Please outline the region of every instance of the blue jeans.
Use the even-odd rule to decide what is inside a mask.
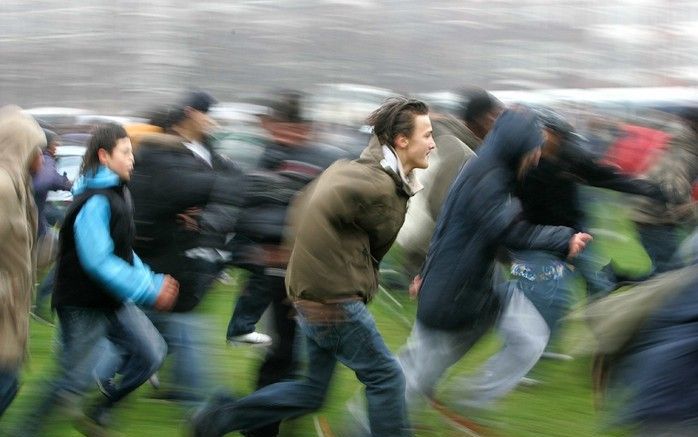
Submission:
[[[176,386],[174,390],[176,394],[180,394],[191,400],[202,399],[208,387],[208,379],[204,362],[206,355],[206,343],[203,338],[203,322],[198,315],[192,312],[176,313],[164,313],[153,311],[147,311],[147,316],[163,337],[167,346],[168,353],[174,355],[173,372],[173,378]],[[101,346],[102,352],[98,366],[95,372],[95,377],[102,381],[102,385],[108,393],[114,388],[108,381],[118,373],[124,376],[139,373],[139,361],[131,350],[119,340],[121,335],[119,331],[111,332],[107,339],[103,340]]]
[[[341,362],[355,372],[359,380],[365,385],[371,431],[374,437],[397,437],[411,435],[405,404],[405,380],[399,365],[385,344],[370,313],[362,302],[339,304],[345,316],[343,320],[330,323],[312,323],[299,311],[298,319],[300,328],[306,337],[309,368],[305,379],[277,383],[265,387],[244,398],[234,401],[213,400],[196,419],[197,435],[220,436],[235,430],[248,429],[309,413],[318,409],[323,405],[337,361]]]
[[[406,398],[411,411],[417,409],[421,406],[424,397],[429,398],[433,397],[436,386],[448,369],[459,361],[484,335],[493,325],[495,321],[488,317],[478,321],[472,325],[456,330],[443,330],[431,328],[423,324],[420,320],[416,320],[406,344],[399,352],[398,359],[403,369],[406,380]],[[363,423],[363,418],[359,416],[359,421]]]
[[[573,302],[573,293],[570,282],[572,272],[565,261],[554,255],[543,251],[518,251],[513,253],[512,274],[516,288],[522,291],[542,316],[549,328],[551,339],[559,326],[559,322],[566,314]]]
[[[75,401],[80,398],[89,387],[95,383],[93,376],[94,370],[100,358],[101,349],[95,346],[109,334],[118,333],[118,344],[134,354],[133,372],[125,375],[115,390],[107,394],[106,404],[110,406],[137,388],[144,382],[161,366],[167,351],[165,343],[153,325],[139,308],[129,303],[116,310],[63,306],[56,308],[60,326],[60,337],[59,370],[48,392],[33,411],[23,427],[29,436],[40,429],[42,422],[58,403]]]

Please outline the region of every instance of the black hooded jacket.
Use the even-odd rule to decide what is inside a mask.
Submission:
[[[525,108],[503,112],[480,149],[480,155],[468,161],[452,185],[439,216],[422,272],[423,281],[419,295],[417,319],[430,328],[449,330],[469,327],[498,310],[498,302],[491,290],[493,269],[496,253],[500,248],[549,250],[563,255],[567,254],[569,241],[574,231],[568,227],[536,226],[523,220],[520,203],[512,195],[516,182],[517,170],[523,156],[542,144],[542,132],[535,115]]]
[[[543,157],[537,166],[529,171],[517,187],[516,194],[521,200],[526,219],[536,224],[549,225],[561,225],[583,230],[584,215],[579,203],[577,183],[633,194],[641,195],[665,201],[661,191],[656,185],[648,181],[633,178],[610,166],[597,163],[593,155],[581,148],[573,135],[569,135],[562,143],[555,156]]]
[[[180,293],[174,311],[188,311],[197,305],[215,277],[214,272],[210,272],[205,262],[185,256],[188,250],[199,247],[220,248],[225,247],[225,234],[221,232],[207,232],[199,218],[200,230],[188,229],[177,216],[192,208],[203,209],[213,202],[229,205],[240,204],[241,178],[237,169],[212,152],[212,167],[185,147],[183,137],[166,134],[155,134],[147,137],[142,141],[136,157],[135,169],[129,184],[134,203],[136,231],[135,250],[144,261],[155,271],[171,274],[180,282]],[[207,220],[211,221],[210,214],[204,211]]]

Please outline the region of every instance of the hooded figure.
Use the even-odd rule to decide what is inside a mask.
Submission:
[[[510,332],[525,331],[533,308],[523,300],[520,291],[499,280],[495,289],[501,293],[493,292],[493,276],[495,261],[501,249],[531,249],[546,250],[563,255],[575,255],[579,248],[571,228],[551,226],[535,226],[523,220],[520,203],[512,194],[517,180],[530,167],[536,165],[543,140],[541,127],[535,115],[529,110],[522,108],[503,112],[478,150],[479,155],[469,160],[451,186],[438,219],[423,268],[410,287],[410,294],[418,293],[417,319],[405,346],[398,356],[406,379],[406,400],[412,408],[422,395],[431,397],[438,382],[449,367],[459,361],[493,324],[499,313],[501,298],[505,308],[499,328],[507,339]],[[526,347],[536,338],[527,334],[508,342],[505,356],[490,358],[476,380],[477,396],[462,400],[465,405],[479,407],[511,390],[520,378],[514,372],[527,362]]]
[[[447,330],[463,328],[473,324],[487,314],[495,314],[498,309],[497,298],[491,293],[492,275],[497,250],[502,246],[513,249],[544,249],[566,255],[573,230],[566,227],[552,227],[534,226],[522,220],[520,203],[511,195],[526,155],[542,145],[543,140],[541,128],[535,115],[530,110],[519,109],[503,112],[479,150],[479,156],[468,161],[452,185],[440,214],[421,275],[422,279],[417,315],[418,321],[430,328]]]
[[[35,274],[35,259],[33,251],[37,230],[37,215],[32,190],[32,182],[29,169],[32,162],[40,154],[40,149],[45,143],[45,137],[39,125],[31,118],[22,114],[19,108],[15,107],[0,108],[0,205],[0,241],[2,241],[2,252],[0,256],[0,415],[9,403],[16,392],[16,374],[25,355],[28,337],[31,297]],[[10,384],[15,388],[8,391],[3,376],[12,375]]]

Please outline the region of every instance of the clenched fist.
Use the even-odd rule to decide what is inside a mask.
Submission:
[[[587,244],[587,243],[593,239],[592,235],[585,233],[581,232],[573,235],[569,241],[569,245],[568,258],[570,259],[574,258],[580,254]]]
[[[154,305],[154,308],[159,311],[169,311],[174,305],[177,299],[179,290],[179,282],[170,275],[166,275],[161,288]]]

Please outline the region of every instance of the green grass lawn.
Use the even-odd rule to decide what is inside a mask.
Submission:
[[[568,362],[542,361],[534,370],[534,376],[542,381],[541,385],[518,389],[501,401],[488,419],[495,431],[490,434],[502,437],[623,436],[623,432],[605,428],[608,417],[595,411],[590,378],[590,360],[585,356]],[[208,334],[205,361],[217,388],[227,388],[239,394],[245,394],[253,389],[261,351],[250,348],[230,348],[225,345],[225,332],[234,300],[245,274],[235,270],[236,283],[226,286],[219,284],[209,294],[198,310],[205,316]],[[184,435],[183,418],[186,410],[176,405],[153,401],[146,396],[154,389],[145,384],[117,408],[115,429],[116,435],[158,437]],[[24,370],[20,394],[0,422],[0,430],[16,426],[20,418],[36,401],[54,364],[55,349],[53,341],[54,328],[31,321],[31,357]],[[595,219],[614,230],[621,238],[612,234],[598,236],[594,243],[596,249],[613,259],[614,267],[619,271],[641,273],[649,268],[648,260],[635,241],[632,226],[624,219],[622,208],[608,201],[594,211]],[[391,350],[397,351],[407,338],[416,307],[403,293],[396,291],[391,294],[401,303],[401,308],[386,296],[379,296],[370,307],[380,330]],[[346,417],[346,401],[357,393],[360,387],[352,372],[339,365],[326,406],[316,414],[325,418],[334,429],[339,429]],[[475,370],[499,345],[496,335],[489,335],[448,374],[441,386],[448,386],[449,378]],[[422,417],[430,429],[417,431],[420,437],[465,435],[432,410],[428,410]],[[284,428],[284,435],[303,437],[316,435],[313,414],[287,423]],[[49,436],[79,436],[68,421],[57,415],[50,420],[45,432]],[[575,337],[563,335],[557,348],[565,350],[567,345],[565,339]],[[565,326],[567,334],[583,327]],[[166,367],[162,373],[164,380],[167,375]]]

